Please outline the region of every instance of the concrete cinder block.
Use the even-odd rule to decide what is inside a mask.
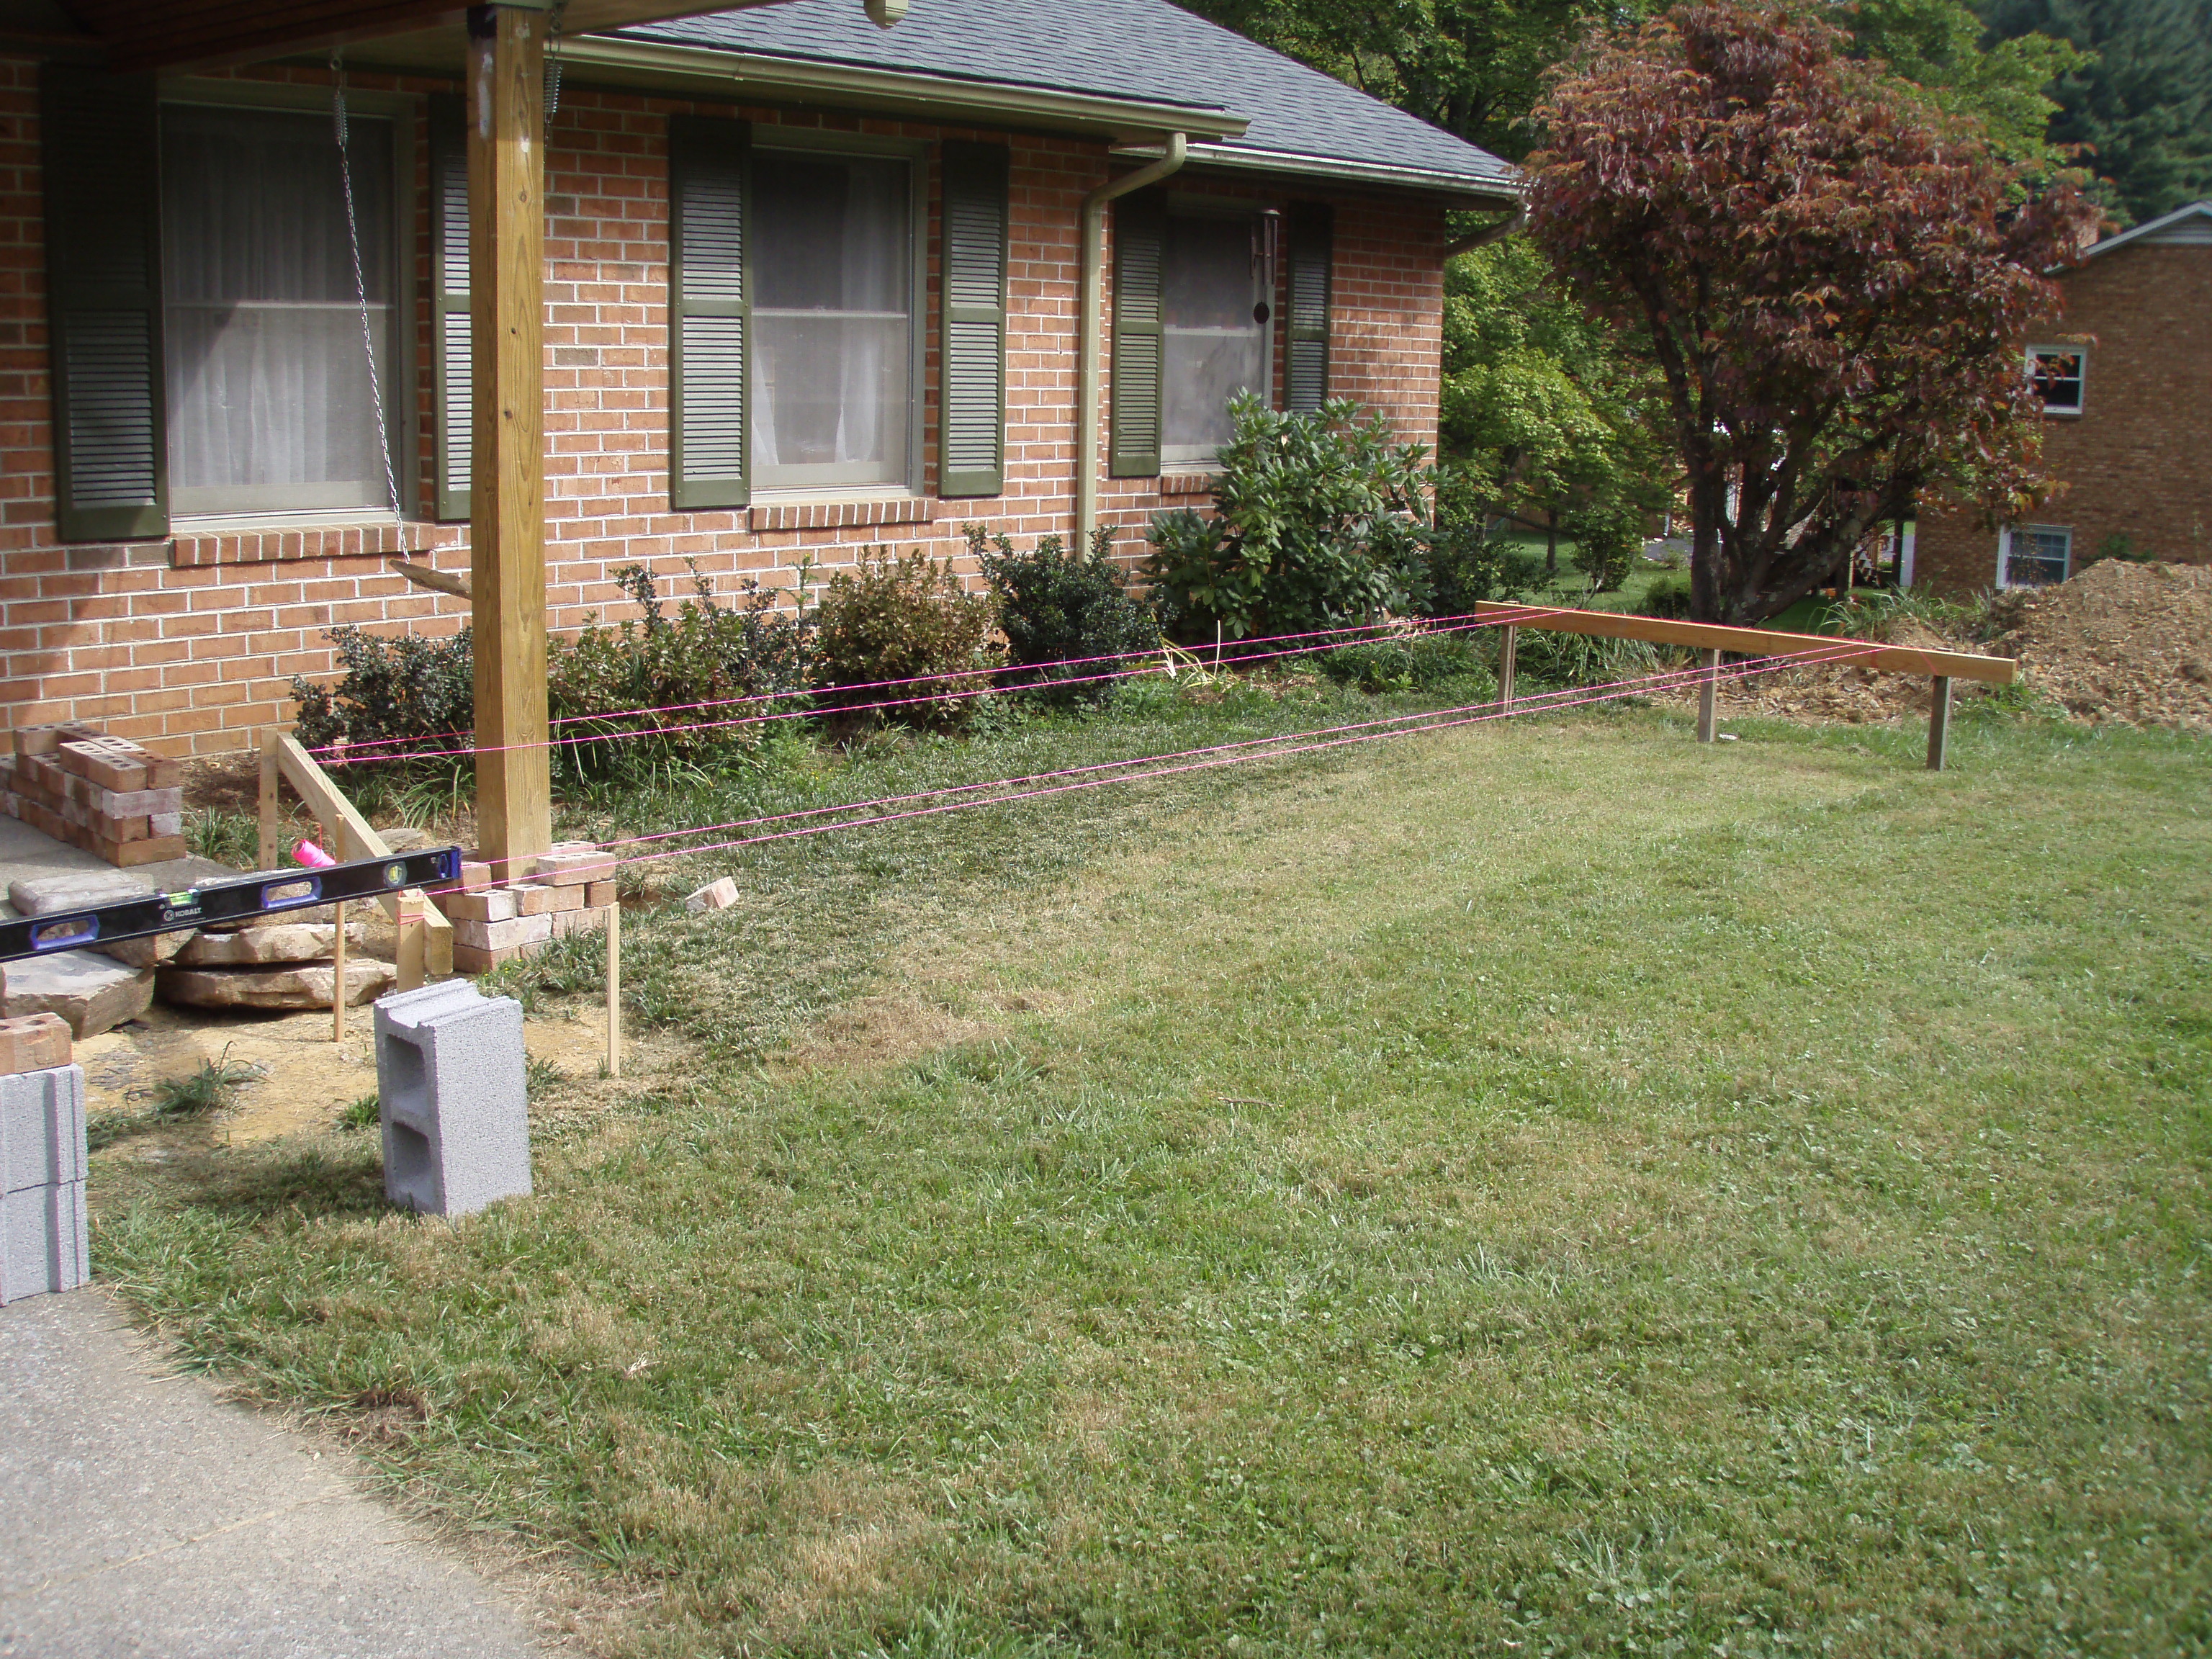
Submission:
[[[0,1192],[8,1193],[85,1180],[87,1157],[84,1077],[82,1066],[70,1064],[0,1078]]]
[[[79,1180],[27,1188],[0,1195],[0,1306],[27,1296],[68,1291],[89,1282],[88,1235],[85,1182]]]
[[[485,998],[465,981],[449,981],[383,998],[375,1009],[376,1048],[387,1198],[417,1212],[454,1216],[473,1212],[498,1200],[532,1192],[521,1007],[513,998]]]

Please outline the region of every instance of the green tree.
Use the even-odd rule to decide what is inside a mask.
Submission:
[[[1994,150],[2005,160],[2055,168],[2069,158],[2050,129],[2061,106],[2049,94],[2054,83],[2084,69],[2090,57],[2067,40],[2028,28],[2002,38],[1988,36],[1982,19],[1962,0],[1852,0],[1847,9],[1852,57],[1881,60],[1893,74],[1917,85],[1944,112],[1980,122]]]
[[[1981,0],[1979,9],[1994,39],[2007,45],[2039,33],[2083,50],[2057,74],[2052,90],[2061,107],[2048,130],[2052,143],[2084,147],[2084,163],[2100,179],[2100,198],[2118,217],[2133,223],[2212,196],[2212,0]]]

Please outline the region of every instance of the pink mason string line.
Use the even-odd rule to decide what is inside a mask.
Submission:
[[[1038,673],[1055,668],[1147,659],[1145,665],[1094,675],[1043,679],[1019,685],[991,684],[973,690],[883,700],[871,703],[787,710],[719,721],[700,721],[544,740],[539,743],[366,753],[368,750],[466,735],[460,730],[410,737],[324,744],[310,751],[328,765],[477,756],[531,748],[572,746],[640,737],[696,732],[775,720],[811,718],[824,713],[857,713],[1036,690],[1063,688],[1169,672],[1158,650],[1016,665],[1004,669],[974,669],[708,701],[560,717],[552,726],[830,696],[847,692],[956,680],[1001,673]],[[1224,657],[1216,652],[1215,666],[1225,666],[1384,641],[1394,637],[1423,637],[1531,621],[1564,614],[1559,608],[1525,607],[1510,615],[1465,615],[1433,620],[1418,633],[1407,633],[1395,623],[1375,623],[1248,639],[1239,646],[1358,632],[1368,637],[1334,640],[1318,645]]]
[[[794,838],[1048,796],[1119,782],[1134,782],[1188,772],[1331,749],[1353,744],[1594,704],[1701,680],[1709,671],[1698,665],[1584,687],[1462,706],[1059,770],[796,811],[683,830],[656,832],[599,843],[602,849],[890,806],[950,795],[1012,789],[1010,793],[911,810],[884,812],[701,846],[674,848],[574,867],[592,872]],[[1789,666],[1847,660],[1881,648],[1876,645],[1845,641],[1832,651],[1777,653],[1712,669],[1712,678],[1738,680]],[[1149,771],[1129,770],[1162,761],[1184,763]],[[1299,738],[1325,740],[1295,744]]]

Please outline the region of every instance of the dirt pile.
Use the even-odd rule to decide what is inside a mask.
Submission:
[[[2081,718],[2212,732],[2212,568],[2160,562],[2134,563],[2107,559],[2061,586],[1999,594],[1991,605],[1991,618],[2004,630],[1987,649],[2019,659],[2029,684]]]

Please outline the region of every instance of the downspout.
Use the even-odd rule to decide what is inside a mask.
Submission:
[[[1073,551],[1079,556],[1086,550],[1096,526],[1102,276],[1105,209],[1111,201],[1154,183],[1182,167],[1188,150],[1185,133],[1170,134],[1164,158],[1098,187],[1084,197],[1080,210],[1078,392],[1076,429],[1076,537]]]
[[[1506,220],[1446,244],[1443,253],[1448,259],[1503,240],[1524,228],[1528,221],[1525,204],[1516,208]]]

